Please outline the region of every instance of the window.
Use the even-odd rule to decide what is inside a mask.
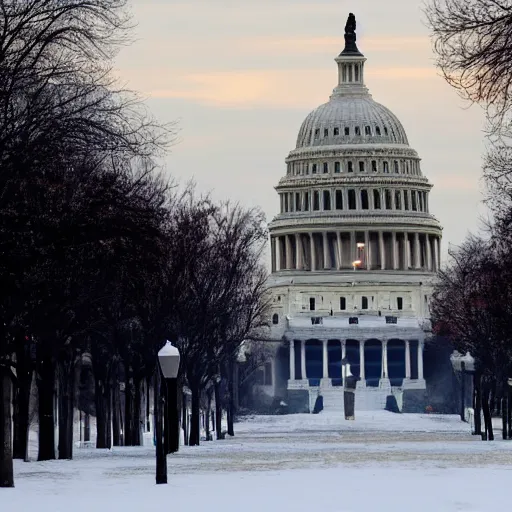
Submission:
[[[375,209],[381,209],[381,202],[380,191],[375,189],[373,190],[374,208]]]
[[[335,206],[337,210],[342,210],[343,208],[343,202],[342,191],[340,190],[336,190],[335,195],[335,201],[336,205]]]
[[[317,164],[312,164],[312,174],[316,174],[317,172]]]
[[[319,325],[323,324],[323,318],[321,317],[312,317],[311,320],[312,325]]]
[[[329,131],[326,127],[324,130],[324,137],[328,137],[329,133]]]
[[[409,166],[409,162],[407,162],[406,165],[406,174],[409,174],[410,172]]]
[[[384,132],[387,137],[388,135],[388,131],[387,127],[384,127]]]
[[[315,134],[315,139],[318,139],[320,134],[320,129],[315,129],[314,136]]]
[[[323,173],[328,173],[329,171],[328,167],[328,163],[326,162],[324,162],[323,165]]]
[[[397,324],[397,317],[395,316],[385,316],[386,324]]]
[[[351,161],[350,160],[347,164],[347,171],[349,172],[353,172],[353,162]]]
[[[357,325],[358,323],[358,317],[349,317],[349,325]]]
[[[412,209],[413,211],[417,211],[417,206],[416,191],[412,191],[411,194]]]
[[[360,136],[361,134],[360,128],[361,127],[357,126],[355,128],[355,134],[356,136]]]
[[[361,305],[361,309],[363,310],[367,310],[368,308],[368,297],[364,296],[362,298]]]
[[[315,299],[314,297],[310,297],[309,301],[309,305],[310,311],[314,311],[316,308]]]
[[[397,210],[401,210],[401,194],[399,190],[395,191],[395,209]]]
[[[369,135],[367,136],[371,135],[371,127],[369,126],[365,126],[365,135]]]
[[[404,191],[404,208],[407,212],[409,209],[409,198],[408,191]]]
[[[331,202],[330,191],[326,190],[324,191],[323,192],[323,209],[326,211],[331,210]]]
[[[419,191],[418,194],[419,211],[423,211],[423,193]]]
[[[334,136],[339,136],[339,127],[335,127],[333,132],[334,134]]]
[[[313,209],[314,211],[318,211],[320,208],[320,204],[319,193],[318,191],[314,191],[313,194]]]
[[[284,206],[285,212],[287,212],[289,211],[288,198],[288,194],[284,194]]]
[[[356,208],[356,199],[355,190],[351,189],[349,190],[348,191],[348,206],[349,210],[355,210]]]
[[[279,316],[277,313],[273,315],[272,319],[272,323],[275,325],[277,325],[279,322]]]
[[[346,298],[344,297],[340,297],[340,310],[346,310]]]
[[[377,172],[377,162],[374,160],[372,160],[371,164],[372,168],[372,172]]]
[[[295,193],[295,211],[300,212],[302,208],[301,207],[301,198],[300,193]]]
[[[381,134],[380,126],[379,128],[378,125],[375,129],[376,133],[376,135],[380,136]]]
[[[394,171],[395,173],[399,173],[399,165],[398,161],[395,160],[394,163]]]
[[[361,190],[361,206],[363,210],[368,210],[369,208],[369,203],[368,194],[367,190]]]
[[[389,163],[386,161],[384,161],[383,164],[383,172],[385,173],[389,173]]]
[[[309,192],[306,192],[305,195],[305,206],[304,210],[307,211],[309,211],[309,203],[310,197]]]
[[[403,298],[401,297],[397,297],[397,310],[403,310]]]
[[[341,169],[341,167],[340,162],[335,162],[335,168],[334,172],[336,173],[340,173]]]
[[[360,161],[359,164],[359,170],[360,172],[364,172],[365,170],[365,163],[364,161]]]
[[[344,132],[345,136],[349,136],[350,134],[350,129],[349,127],[345,127],[344,130]]]
[[[385,197],[386,209],[391,210],[392,208],[392,200],[391,191],[389,190],[385,190]]]

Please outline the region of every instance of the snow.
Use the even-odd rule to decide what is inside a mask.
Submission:
[[[329,512],[370,511],[378,509],[384,511],[487,511],[509,500],[508,482],[512,474],[512,443],[502,441],[484,442],[469,434],[469,426],[454,416],[424,415],[399,415],[381,411],[356,414],[356,421],[345,421],[343,417],[335,414],[272,416],[256,416],[236,424],[236,437],[203,444],[199,447],[181,447],[179,453],[168,457],[169,484],[158,486],[154,484],[155,460],[153,447],[119,448],[111,451],[83,448],[75,450],[75,461],[15,462],[16,489],[0,490],[0,510],[74,511],[81,512],[166,510],[224,512],[288,511],[301,512],[316,510]]]

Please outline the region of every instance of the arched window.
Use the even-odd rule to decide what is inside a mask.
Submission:
[[[392,208],[392,198],[391,191],[387,189],[385,191],[385,195],[386,209],[391,210]]]
[[[374,208],[375,209],[381,209],[381,200],[380,191],[375,189],[373,190]]]
[[[396,191],[395,192],[395,209],[397,210],[401,210],[401,194],[399,190],[398,190]]]
[[[349,210],[355,210],[356,208],[356,199],[355,190],[351,189],[349,189],[348,192],[348,202]]]
[[[395,173],[399,173],[399,165],[398,161],[395,160],[394,163],[394,171]]]
[[[371,164],[372,168],[372,172],[377,172],[378,168],[377,170],[377,162],[376,160],[372,160]]]
[[[363,210],[367,210],[369,209],[369,205],[368,194],[367,190],[361,190],[361,205]]]
[[[365,172],[365,162],[363,161],[359,161],[359,172]]]
[[[330,191],[326,190],[324,191],[323,192],[323,209],[326,210],[331,210],[331,202]]]
[[[314,191],[313,194],[313,210],[318,211],[320,208],[320,204],[319,191]]]
[[[360,128],[361,127],[357,126],[355,128],[355,134],[356,136],[360,136],[361,134]]]
[[[379,128],[378,125],[375,129],[377,135],[380,136],[381,134],[380,126]]]
[[[336,205],[335,206],[337,210],[342,210],[343,208],[343,202],[342,191],[340,190],[336,190],[335,195],[335,201]]]
[[[335,127],[334,130],[334,136],[339,136],[339,127]]]
[[[275,325],[277,325],[279,322],[279,316],[277,313],[273,315],[272,319],[272,323]]]
[[[389,173],[389,163],[386,161],[384,161],[383,164],[383,172],[385,173]]]
[[[370,136],[371,134],[371,127],[369,126],[365,126],[365,135]]]

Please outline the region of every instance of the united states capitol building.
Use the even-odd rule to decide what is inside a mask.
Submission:
[[[278,341],[274,358],[266,367],[259,395],[284,401],[291,412],[312,411],[318,396],[322,396],[324,410],[340,408],[343,402],[342,360],[349,363],[350,372],[358,378],[356,393],[356,410],[383,409],[391,396],[401,410],[411,397],[420,402],[426,386],[423,368],[424,341],[429,327],[429,304],[435,272],[439,268],[442,228],[429,209],[429,196],[432,186],[422,172],[420,157],[410,145],[404,127],[391,111],[373,99],[365,84],[366,59],[356,45],[355,18],[351,15],[347,23],[344,49],[336,59],[338,80],[329,100],[308,115],[299,130],[296,146],[286,158],[286,173],[276,185],[281,210],[270,224],[271,256],[271,338]]]

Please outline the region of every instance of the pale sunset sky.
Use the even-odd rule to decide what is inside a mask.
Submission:
[[[166,172],[182,182],[194,178],[200,192],[211,192],[215,199],[232,199],[248,206],[261,206],[269,222],[278,211],[279,202],[274,187],[285,173],[284,159],[295,144],[300,125],[310,111],[327,101],[337,81],[337,69],[333,59],[343,50],[344,25],[349,12],[356,14],[358,47],[367,58],[366,83],[374,99],[394,112],[404,125],[410,144],[422,157],[422,170],[434,185],[430,198],[430,209],[443,225],[443,254],[447,251],[448,243],[459,244],[470,229],[474,232],[485,209],[482,205],[481,163],[484,150],[484,117],[479,107],[469,107],[437,73],[420,0],[219,0],[132,0],[132,10],[136,24],[134,44],[122,50],[117,61],[119,78],[130,88],[139,91],[156,117],[163,122],[178,121],[179,142],[173,146],[165,162]]]

